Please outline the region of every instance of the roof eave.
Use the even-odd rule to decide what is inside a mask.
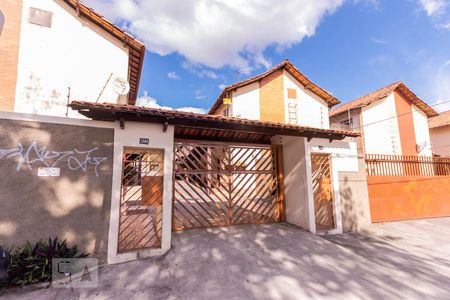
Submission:
[[[281,125],[264,123],[255,121],[255,124],[240,123],[236,117],[235,120],[203,119],[194,117],[182,116],[165,115],[163,111],[156,111],[152,113],[144,111],[122,111],[105,107],[88,105],[76,102],[72,102],[69,106],[83,115],[94,120],[112,121],[121,120],[126,121],[167,124],[194,128],[207,128],[219,130],[223,130],[241,132],[249,132],[262,134],[275,135],[298,136],[310,138],[323,138],[331,140],[341,140],[347,137],[357,137],[361,134],[351,132],[311,128],[307,127],[291,128],[285,128]]]

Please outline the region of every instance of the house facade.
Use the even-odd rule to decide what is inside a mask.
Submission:
[[[58,116],[65,116],[67,112],[77,117],[81,115],[68,111],[67,104],[74,99],[92,101],[133,104],[136,99],[145,49],[143,44],[77,0],[6,0],[0,3],[0,10],[4,16],[4,23],[0,38],[0,76],[3,80],[0,84],[0,110]]]
[[[430,135],[432,147],[432,151],[434,155],[445,157],[450,157],[450,111],[445,111],[434,117],[430,118],[428,123],[429,125]]]
[[[210,114],[230,116],[256,120],[260,120],[278,122],[327,129],[329,128],[328,111],[330,107],[341,102],[310,80],[304,75],[291,63],[287,59],[278,65],[259,75],[226,87],[208,113]],[[230,99],[228,103],[224,103],[224,99]]]
[[[442,121],[431,107],[418,97],[403,82],[397,82],[372,93],[350,102],[335,109],[330,112],[330,121],[332,128],[354,128],[360,130],[362,135],[361,152],[364,156],[371,217],[372,222],[382,222],[440,217],[450,215],[448,183],[450,179],[450,160],[446,158],[438,158],[434,156],[436,150],[440,148],[437,143],[445,144],[444,138],[436,134],[433,140],[432,129],[428,128],[429,121],[433,128]]]
[[[432,154],[430,135],[428,128],[428,118],[438,115],[431,107],[418,97],[402,82],[397,82],[379,90],[350,102],[330,111],[330,122],[332,128],[353,128],[361,131],[363,139],[363,149],[366,154],[400,155],[407,156],[431,156]]]

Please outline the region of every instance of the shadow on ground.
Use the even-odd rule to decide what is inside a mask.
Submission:
[[[349,299],[353,298],[396,299],[417,299],[421,298],[440,299],[450,297],[450,259],[445,260],[441,257],[418,255],[389,244],[389,240],[385,240],[363,235],[343,235],[341,239],[330,241],[284,224],[227,227],[203,230],[194,230],[173,234],[173,250],[162,258],[141,260],[102,268],[100,274],[100,286],[96,289],[83,290],[49,289],[25,293],[17,292],[7,295],[11,297],[59,299],[78,297],[107,299],[116,298],[180,299],[294,299],[317,298]]]

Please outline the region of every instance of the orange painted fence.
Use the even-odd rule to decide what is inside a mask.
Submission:
[[[407,220],[426,218],[450,216],[450,176],[367,176],[372,222]]]
[[[413,156],[389,155],[367,154],[365,158],[366,162],[367,179],[372,222],[407,220],[437,217],[450,216],[450,158]]]
[[[365,157],[367,175],[372,176],[450,176],[450,157],[437,157],[415,156],[389,155],[373,154],[366,154]]]

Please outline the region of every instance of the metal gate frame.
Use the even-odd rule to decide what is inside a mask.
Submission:
[[[164,151],[160,149],[125,147],[123,151],[121,175],[121,187],[120,202],[118,243],[117,248],[119,253],[152,248],[160,248],[162,235],[162,212],[164,173]]]
[[[284,185],[282,151],[282,146],[246,144],[236,143],[231,145],[221,142],[210,142],[186,140],[175,140],[174,145],[172,219],[172,229],[176,231],[197,228],[220,227],[247,224],[261,224],[285,221]],[[248,188],[249,181],[254,184],[255,188]],[[183,158],[183,165],[179,162]],[[183,157],[179,154],[182,150]],[[258,161],[257,157],[262,161]]]

